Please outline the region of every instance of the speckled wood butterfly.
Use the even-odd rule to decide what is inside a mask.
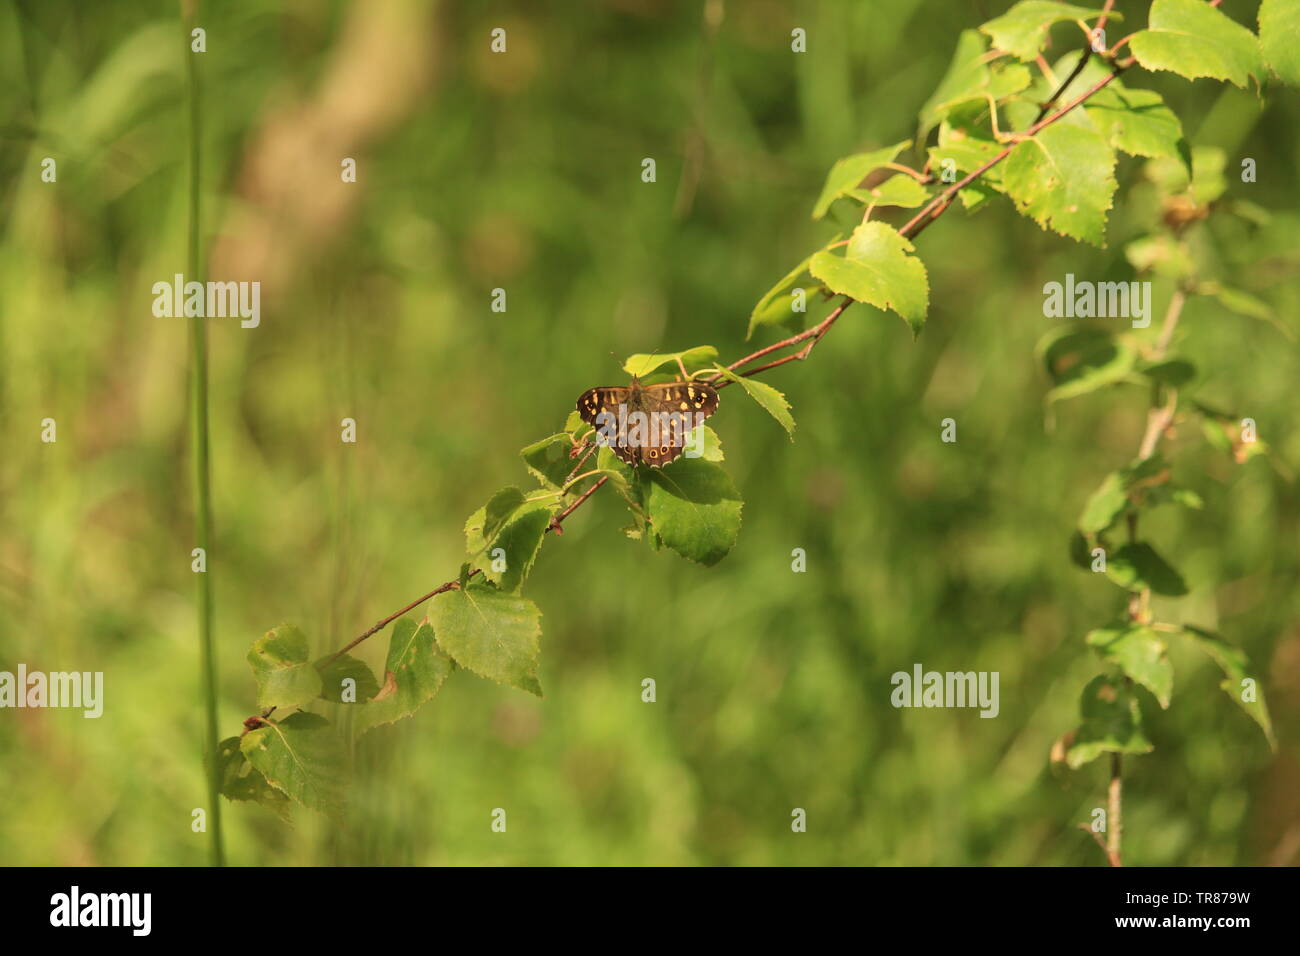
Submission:
[[[717,410],[720,398],[712,385],[687,380],[643,386],[635,376],[629,387],[595,387],[583,393],[577,400],[576,407],[582,419],[597,429],[596,444],[607,444],[619,459],[632,466],[642,464],[657,467],[670,463],[687,450],[687,435]]]

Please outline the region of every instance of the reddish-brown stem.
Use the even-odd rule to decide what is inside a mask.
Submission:
[[[331,656],[319,665],[320,669],[326,667],[341,656],[357,646],[369,637],[381,630],[390,623],[421,604],[440,594],[450,590],[459,589],[460,585],[459,580],[454,580],[445,583],[378,622],[343,648]],[[470,572],[469,577],[473,577],[479,573],[477,569]]]
[[[610,475],[605,474],[572,503],[552,519],[547,528],[547,532],[552,531],[558,534],[562,534],[562,522],[574,511],[586,501],[602,486],[610,479]]]

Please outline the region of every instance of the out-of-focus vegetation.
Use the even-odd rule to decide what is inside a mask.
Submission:
[[[558,428],[585,387],[620,383],[623,355],[709,343],[738,358],[751,304],[797,261],[848,223],[813,223],[808,211],[834,158],[905,139],[946,67],[959,32],[1001,12],[1001,2],[824,2],[314,3],[201,3],[205,241],[211,278],[262,281],[261,327],[211,320],[214,577],[222,732],[233,735],[256,706],[245,655],[252,639],[282,620],[299,624],[323,654],[457,571],[464,518],[500,486],[526,481],[516,450]],[[931,275],[931,319],[917,341],[898,317],[855,306],[808,360],[771,373],[795,405],[796,442],[731,389],[713,421],[746,502],[739,546],[706,570],[624,539],[622,509],[597,495],[545,549],[527,589],[543,610],[542,700],[459,673],[414,718],[360,740],[349,822],[338,830],[302,811],[291,829],[257,806],[225,805],[229,859],[240,864],[1096,864],[1102,854],[1076,826],[1104,801],[1104,760],[1068,776],[1048,769],[1051,741],[1075,724],[1078,693],[1100,666],[1082,636],[1123,606],[1115,587],[1070,565],[1066,544],[1080,508],[1104,474],[1131,459],[1144,427],[1145,395],[1120,389],[1058,404],[1049,430],[1034,345],[1046,328],[1041,286],[1066,274],[1129,280],[1122,242],[1149,227],[1138,162],[1125,157],[1105,250],[1047,235],[1000,200],[974,218],[954,209],[918,241]],[[105,716],[55,710],[0,710],[0,861],[9,864],[202,864],[206,839],[189,825],[204,796],[187,448],[186,323],[151,315],[151,284],[184,271],[186,122],[181,30],[174,5],[4,2],[0,6],[0,669],[105,671]],[[1156,604],[1166,617],[1212,627],[1247,650],[1266,682],[1280,750],[1222,693],[1211,662],[1176,650],[1174,703],[1148,720],[1155,753],[1126,761],[1125,859],[1148,864],[1294,863],[1299,855],[1300,493],[1264,456],[1237,467],[1188,424],[1171,441],[1179,476],[1206,500],[1203,512],[1158,511],[1147,527],[1189,578],[1189,596]],[[1253,203],[1261,222],[1212,221],[1205,254],[1298,330],[1297,97],[1147,75],[1126,82],[1161,90],[1192,140],[1229,153],[1229,203]],[[1283,466],[1300,466],[1295,338],[1196,298],[1183,316],[1180,351],[1204,371],[1196,398],[1251,415]],[[1001,714],[892,708],[889,676],[920,661],[927,669],[1001,672]],[[1258,161],[1257,184],[1231,176],[1240,156]],[[491,28],[507,29],[508,54],[489,53]],[[340,183],[341,158],[357,158],[358,183]],[[958,420],[958,443],[938,442],[944,417]],[[357,445],[338,441],[343,417],[358,422]],[[791,53],[791,28],[807,29],[808,53]],[[1146,3],[1119,3],[1131,23],[1144,23]],[[1228,1],[1228,14],[1253,22],[1254,4]],[[791,549],[807,549],[808,573],[791,573]],[[794,807],[808,810],[808,833],[790,832]],[[656,678],[658,702],[641,703],[642,678]],[[489,829],[495,807],[508,811],[508,834]],[[45,156],[57,159],[58,183],[40,181]],[[642,158],[657,159],[657,183],[641,182]],[[40,442],[42,419],[57,420],[58,442]],[[508,290],[507,313],[488,309],[496,287]]]

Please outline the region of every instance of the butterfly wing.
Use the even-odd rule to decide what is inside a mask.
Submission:
[[[646,386],[620,387],[595,387],[584,392],[577,400],[576,407],[583,421],[610,436],[609,447],[620,460],[633,467],[643,463],[658,468],[675,460],[685,452],[687,435],[691,429],[716,412],[719,402],[716,389],[704,383],[677,381]],[[636,427],[633,413],[643,413],[642,426]],[[656,423],[654,427],[647,427],[647,419]],[[608,413],[612,418],[603,419],[601,413]]]
[[[598,436],[610,433],[610,425],[614,426],[614,432],[607,446],[624,463],[634,467],[640,463],[641,447],[629,444],[627,432],[628,417],[627,410],[633,391],[630,387],[594,387],[583,393],[577,400],[576,408],[582,420],[598,430]],[[601,419],[602,413],[608,413],[613,419]],[[620,406],[625,408],[620,415]]]
[[[642,460],[653,467],[661,467],[675,460],[685,453],[687,434],[716,412],[719,402],[716,389],[704,383],[678,381],[653,385],[644,387],[647,407],[658,416],[662,426],[657,432],[655,447],[642,448]]]

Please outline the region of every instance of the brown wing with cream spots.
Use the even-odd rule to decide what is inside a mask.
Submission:
[[[620,460],[633,467],[643,464],[659,468],[684,454],[689,427],[711,416],[716,411],[719,401],[716,389],[703,383],[678,381],[638,387],[640,398],[630,412],[643,412],[656,420],[656,426],[629,434],[630,416],[627,408],[621,416],[619,405],[628,406],[634,390],[628,387],[596,387],[584,392],[577,400],[576,407],[583,421],[600,429],[597,419],[602,412],[609,412],[619,427],[609,447]]]

